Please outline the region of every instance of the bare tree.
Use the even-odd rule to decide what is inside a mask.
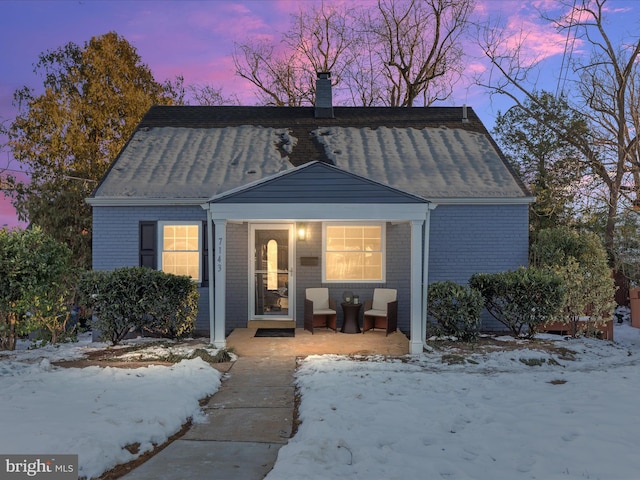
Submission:
[[[463,49],[460,40],[468,25],[469,16],[473,9],[474,4],[473,0],[412,0],[405,2],[394,0],[378,0],[377,9],[368,27],[369,31],[377,38],[378,47],[376,54],[380,59],[384,70],[386,82],[386,101],[391,106],[412,106],[421,95],[425,105],[449,98],[454,85],[459,78],[462,70]]]
[[[280,43],[281,49],[274,43],[263,40],[250,40],[236,45],[233,57],[237,74],[257,86],[259,99],[264,103],[280,106],[299,106],[303,104],[313,104],[315,97],[315,81],[317,72],[332,72],[333,84],[339,83],[348,62],[347,55],[351,50],[352,30],[349,23],[350,11],[342,7],[329,7],[322,4],[307,11],[301,10],[293,16],[290,30],[283,35]]]
[[[247,80],[257,87],[257,94],[260,102],[267,105],[284,106],[300,106],[307,96],[305,92],[309,87],[303,83],[304,78],[296,65],[298,59],[291,56],[286,52],[277,54],[275,45],[265,40],[250,40],[241,44],[236,44],[233,57],[237,75]]]
[[[196,105],[209,106],[236,105],[240,103],[236,95],[232,95],[227,98],[223,93],[222,88],[217,88],[212,84],[195,84],[187,86],[187,89],[190,93]]]
[[[365,29],[353,30],[357,32],[354,37],[353,50],[349,55],[349,62],[343,76],[346,89],[349,93],[351,104],[361,106],[376,106],[385,104],[385,82],[384,69],[375,53],[376,49],[376,40],[371,33]],[[366,20],[360,18],[355,21],[360,25],[366,25]]]
[[[306,103],[313,104],[315,100],[315,81],[317,72],[332,72],[332,85],[340,85],[352,56],[353,48],[356,38],[352,25],[352,11],[347,8],[338,6],[334,7],[325,6],[323,2],[319,8],[313,7],[307,11],[300,10],[298,14],[294,15],[290,31],[284,34],[283,43],[296,53],[293,58],[302,60],[300,75],[305,86],[303,95]]]
[[[543,123],[559,137],[575,147],[582,155],[587,168],[600,181],[604,193],[603,204],[606,214],[604,233],[605,246],[611,258],[615,255],[614,239],[617,219],[623,208],[630,204],[640,205],[640,183],[638,178],[640,167],[637,132],[640,125],[638,121],[640,86],[638,63],[640,56],[640,39],[628,38],[617,44],[613,41],[612,30],[607,30],[606,7],[607,0],[563,0],[558,4],[564,8],[564,15],[554,18],[542,12],[542,17],[551,22],[560,33],[570,31],[589,51],[588,55],[572,58],[571,65],[574,76],[564,93],[569,103],[569,107],[586,119],[588,125],[587,133],[577,135],[567,124],[545,122],[539,113],[545,109],[535,95],[539,64],[536,58],[526,58],[527,37],[521,33],[516,42],[507,42],[499,36],[501,32],[493,26],[486,26],[481,32],[481,46],[492,67],[485,78],[477,79],[477,83],[486,87],[492,92],[508,96],[514,101],[516,106],[535,120]],[[527,106],[536,105],[536,110]]]
[[[332,71],[332,83],[347,91],[351,102],[357,105],[413,106],[420,97],[425,105],[449,98],[462,70],[463,51],[460,38],[466,31],[474,0],[379,0],[374,7],[362,9],[321,5],[294,15],[290,30],[283,35],[280,45],[263,40],[252,40],[236,45],[234,59],[237,74],[257,86],[261,101],[268,104],[297,106],[314,102],[316,72]]]

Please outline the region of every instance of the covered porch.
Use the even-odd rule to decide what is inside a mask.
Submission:
[[[208,257],[208,269],[212,273],[213,287],[209,289],[209,315],[211,343],[220,348],[231,346],[233,333],[229,325],[240,332],[245,325],[250,329],[254,320],[275,320],[294,321],[297,327],[301,327],[305,288],[322,286],[334,289],[333,296],[338,298],[341,290],[369,289],[366,294],[372,293],[374,286],[397,289],[403,311],[401,330],[410,336],[408,349],[412,353],[422,353],[426,320],[430,212],[436,205],[424,199],[353,174],[321,162],[311,162],[216,196],[201,206],[207,211],[208,252],[216,252]],[[379,237],[375,253],[380,261],[378,275],[360,278],[348,276],[336,277],[327,274],[326,264],[328,228],[376,228]],[[365,345],[359,347],[352,337],[334,352],[323,347],[308,353],[352,353],[369,348]],[[312,240],[294,238],[293,228],[302,224],[316,228]],[[265,283],[267,292],[280,297],[278,304],[263,301]],[[245,319],[233,319],[233,324],[227,325],[229,315],[241,316],[238,311],[247,312]],[[270,263],[269,243],[273,243],[276,262]],[[403,257],[402,267],[397,269],[393,259]],[[307,334],[300,332],[296,337],[298,346]],[[393,241],[387,245],[389,230],[393,230]],[[309,342],[318,342],[318,336],[309,334]],[[280,261],[287,256],[288,263]],[[363,255],[369,251],[362,247]],[[279,245],[287,245],[281,251]]]
[[[313,335],[309,332],[301,328],[295,328],[295,337],[255,337],[256,328],[235,328],[226,339],[226,347],[232,349],[238,356],[258,356],[262,357],[275,356],[291,356],[302,357],[312,355],[332,354],[341,355],[368,355],[401,356],[409,353],[409,340],[400,330],[386,336],[384,331],[369,331],[364,334],[354,334],[336,333],[327,329],[316,329]]]

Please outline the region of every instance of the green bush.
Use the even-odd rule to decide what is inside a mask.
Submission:
[[[190,333],[194,330],[198,307],[199,293],[196,285],[190,277],[172,275],[153,270],[148,270],[147,279],[149,302],[148,314],[151,320],[147,323],[143,324],[143,328],[153,334],[162,336],[166,338],[178,338]]]
[[[92,326],[100,331],[103,339],[109,341],[115,345],[125,338],[127,334],[142,326],[144,315],[147,309],[144,300],[144,280],[145,270],[141,267],[122,268],[111,271],[95,271],[87,272],[81,280],[79,288],[83,304],[91,308],[94,318]]]
[[[428,314],[437,321],[443,333],[455,336],[464,341],[472,341],[478,338],[481,320],[480,316],[483,306],[483,298],[480,292],[465,285],[461,285],[451,281],[430,283],[428,291]]]
[[[190,333],[194,329],[197,312],[198,292],[196,286],[189,277],[177,276],[141,267],[125,267],[110,271],[97,271],[87,272],[82,279],[80,289],[84,304],[91,308],[95,317],[93,325],[100,331],[105,339],[115,345],[125,338],[127,334],[135,330],[141,329],[151,333],[173,338]]]
[[[14,350],[18,337],[39,329],[43,329],[51,333],[52,341],[56,341],[59,334],[65,330],[73,302],[73,288],[76,279],[74,270],[71,264],[71,252],[67,246],[54,240],[37,227],[26,230],[14,229],[15,230],[0,229],[0,349]]]
[[[594,331],[604,323],[612,318],[614,307],[615,286],[608,263],[606,252],[598,236],[590,232],[577,232],[565,227],[541,230],[531,248],[531,260],[533,264],[551,269],[562,278],[566,291],[559,321],[572,326],[572,331],[577,333]],[[586,316],[590,319],[586,322],[578,321]]]
[[[556,315],[563,304],[564,298],[564,286],[561,278],[550,270],[540,269],[533,267],[526,268],[522,267],[517,270],[488,274],[474,274],[469,281],[471,287],[478,290],[483,296],[486,308],[493,317],[508,328],[514,336],[526,335],[528,337],[534,337],[537,328],[547,322]]]

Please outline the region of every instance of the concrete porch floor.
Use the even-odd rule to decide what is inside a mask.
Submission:
[[[294,337],[278,337],[274,338],[266,337],[255,337],[256,328],[236,328],[227,338],[227,348],[232,348],[237,355],[266,357],[279,356],[302,356],[326,354],[353,355],[383,355],[396,356],[409,354],[409,339],[399,330],[385,337],[384,331],[369,331],[365,333],[347,334],[322,328],[314,329],[314,334],[301,328],[296,328]]]

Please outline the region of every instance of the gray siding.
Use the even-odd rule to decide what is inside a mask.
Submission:
[[[126,207],[97,207],[93,206],[93,269],[98,270],[111,270],[122,267],[139,266],[139,222],[144,220],[149,221],[206,221],[206,213],[200,206]],[[209,331],[209,311],[208,288],[199,288],[200,295],[196,329],[200,333]]]
[[[528,205],[446,206],[440,205],[432,212],[430,253],[429,282],[448,280],[466,284],[471,275],[478,272],[496,272],[515,268],[528,263]],[[176,207],[94,207],[93,261],[95,270],[108,270],[121,267],[138,265],[138,225],[141,220],[159,221],[174,220],[206,220],[206,212],[198,206]],[[410,251],[411,229],[409,223],[397,224],[388,223],[386,227],[387,241],[387,276],[385,284],[326,284],[332,297],[339,303],[345,290],[350,290],[364,300],[371,298],[374,287],[398,288],[399,310],[399,329],[409,334],[410,274]],[[248,224],[228,223],[227,228],[227,270],[226,287],[227,315],[226,334],[236,328],[246,328],[248,318]],[[295,316],[297,327],[303,327],[304,293],[306,288],[322,286],[322,222],[308,223],[309,232],[307,242],[297,242],[295,273],[297,286]],[[198,333],[209,333],[209,305],[207,288],[200,288],[200,307],[197,323]],[[502,329],[500,325],[485,314],[483,320],[485,330]],[[318,257],[318,266],[301,266],[301,257]],[[338,325],[342,325],[342,311],[338,307]]]
[[[302,329],[303,324],[305,289],[315,287],[328,287],[330,296],[338,302],[338,327],[342,326],[343,318],[342,310],[339,305],[342,300],[343,292],[350,291],[355,295],[359,295],[362,302],[372,298],[374,288],[398,288],[399,311],[398,316],[399,328],[408,334],[410,326],[409,311],[410,293],[409,288],[410,250],[410,224],[386,224],[387,258],[387,270],[386,283],[381,284],[341,283],[322,283],[322,222],[308,223],[309,232],[307,241],[297,243],[296,252],[297,293],[296,298],[296,325]],[[301,266],[301,257],[318,257],[318,266]]]
[[[461,284],[466,284],[473,273],[493,273],[528,265],[528,204],[518,205],[448,206],[440,205],[432,213],[431,220],[429,282],[451,280]],[[483,316],[483,329],[488,330],[501,330],[505,328],[486,313]]]
[[[389,204],[406,203],[426,203],[425,200],[396,189],[353,174],[321,162],[301,166],[296,170],[289,171],[284,174],[219,198],[215,203],[368,203],[385,203]]]

